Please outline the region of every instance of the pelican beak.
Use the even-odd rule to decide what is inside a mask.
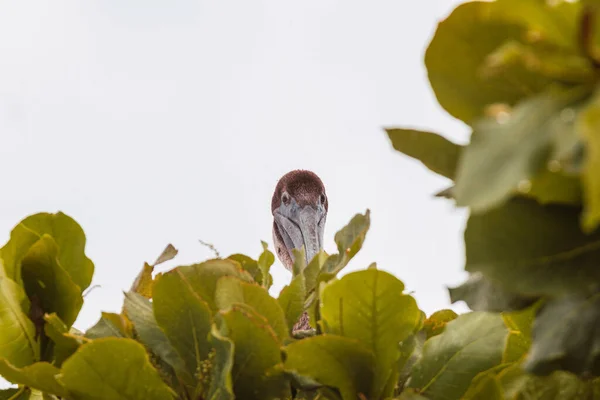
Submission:
[[[300,207],[294,199],[289,205],[281,205],[274,213],[275,223],[292,260],[294,260],[293,249],[300,249],[304,246],[306,257],[306,262],[309,263],[312,259],[323,247],[323,237],[326,214],[324,208],[320,205],[307,205]]]

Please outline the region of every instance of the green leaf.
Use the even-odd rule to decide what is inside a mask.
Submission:
[[[44,315],[45,322],[44,331],[48,337],[53,341],[53,364],[59,367],[61,366],[62,362],[72,355],[87,338],[81,337],[77,337],[69,333],[68,327],[56,314]]]
[[[83,400],[111,399],[118,400],[163,400],[172,399],[176,396],[169,387],[161,381],[158,373],[153,367],[143,346],[132,339],[112,338],[104,338],[95,340],[82,346],[76,353],[63,364],[62,373],[60,380],[75,398]]]
[[[505,324],[509,330],[509,334],[503,356],[503,363],[508,363],[520,361],[530,349],[532,338],[531,340],[533,322],[540,303],[538,302],[532,306],[520,311],[502,313],[502,317]]]
[[[580,209],[576,207],[553,205],[542,206],[531,200],[519,198],[514,198],[501,207],[483,214],[470,215],[465,232],[466,258],[466,270],[470,272],[482,272],[487,278],[524,296],[535,296],[546,295],[554,296],[592,287],[600,282],[600,272],[596,261],[600,256],[600,232],[588,235],[581,232],[578,221]],[[573,265],[577,266],[577,274],[573,273]]]
[[[432,400],[442,399],[447,400],[460,398],[467,390],[473,378],[478,374],[500,364],[508,331],[499,315],[481,312],[464,314],[447,324],[445,332],[432,338],[425,343],[422,356],[413,369],[413,373],[408,387],[417,388],[421,394]]]
[[[447,309],[435,312],[428,318],[424,322],[423,330],[425,331],[427,339],[440,334],[445,330],[447,323],[457,318],[458,314],[451,310]]]
[[[185,363],[189,375],[194,376],[197,372],[202,361],[207,359],[211,350],[208,338],[212,323],[211,311],[206,302],[196,295],[176,269],[162,275],[155,281],[153,289],[153,308],[156,321],[168,339]]]
[[[454,179],[456,169],[462,146],[456,144],[437,134],[429,132],[410,129],[404,129],[395,128],[386,130],[394,149],[420,161],[429,169],[434,172],[447,178]]]
[[[142,269],[134,281],[131,287],[130,291],[137,293],[147,298],[152,298],[152,290],[154,282],[152,275],[155,267],[148,264],[149,263],[145,263]]]
[[[31,246],[21,262],[23,280],[26,292],[30,298],[38,297],[44,312],[49,313],[55,312],[66,325],[70,327],[75,321],[83,304],[83,299],[80,288],[71,278],[65,269],[59,264],[58,249],[57,244],[51,236],[43,234],[38,241]]]
[[[277,367],[282,362],[280,351],[281,342],[275,333],[263,318],[247,307],[242,307],[235,305],[227,311],[219,313],[226,324],[221,324],[221,334],[229,338],[234,344],[235,349],[234,356],[234,364],[232,372],[234,392],[237,398],[266,400],[291,397],[288,380]]]
[[[549,300],[542,308],[533,325],[533,343],[524,365],[527,371],[537,374],[547,374],[556,370],[564,370],[579,374],[591,373],[595,375],[600,374],[600,338],[597,333],[598,326],[600,326],[600,293],[587,297],[580,295],[575,295]]]
[[[217,282],[216,297],[216,303],[220,310],[226,310],[238,305],[245,305],[249,306],[258,314],[265,318],[268,323],[281,341],[288,337],[288,333],[285,315],[277,300],[270,296],[266,289],[256,284],[244,282],[235,277],[223,277]]]
[[[292,279],[291,283],[283,288],[279,295],[278,302],[285,315],[285,318],[287,322],[289,332],[292,332],[294,326],[304,311],[305,295],[306,291],[305,278],[304,274],[299,274]]]
[[[480,399],[493,400],[505,400],[503,388],[496,378],[496,370],[492,370],[488,372],[482,372],[475,377],[465,394],[459,399],[464,400],[476,400]]]
[[[0,390],[0,400],[17,400],[21,399],[20,394],[25,390],[23,389],[11,388],[13,389],[8,389]]]
[[[124,309],[127,316],[132,322],[139,340],[161,359],[173,368],[178,375],[186,370],[182,359],[172,345],[163,331],[157,324],[150,301],[141,295],[133,292],[126,292],[124,302]],[[188,381],[189,377],[183,377]]]
[[[439,24],[434,36],[426,51],[425,59],[429,80],[440,105],[453,116],[469,124],[476,118],[481,116],[488,105],[496,103],[514,104],[523,98],[539,91],[547,86],[548,80],[523,68],[507,68],[502,75],[489,77],[482,73],[482,67],[487,57],[506,41],[513,40],[519,41],[527,30],[517,24],[499,20],[493,13],[498,7],[495,3],[477,2],[468,2],[457,7],[450,16]]]
[[[17,367],[22,367],[30,364],[39,359],[40,346],[36,338],[36,332],[35,327],[31,320],[27,317],[30,305],[23,288],[10,279],[4,277],[0,277],[0,327],[0,359],[4,359]]]
[[[128,319],[124,316],[120,314],[103,312],[101,317],[98,322],[85,333],[85,338],[94,339],[108,337],[129,338],[133,338],[133,327]]]
[[[261,242],[263,247],[263,251],[259,257],[258,262],[258,266],[261,271],[263,278],[262,286],[269,290],[272,284],[272,277],[269,271],[275,260],[274,254],[267,249],[267,242]]]
[[[332,255],[327,258],[322,268],[318,278],[317,283],[323,281],[327,281],[331,279],[345,267],[349,262],[358,252],[361,248],[363,244],[370,226],[370,210],[367,210],[365,214],[356,214],[346,226],[336,233],[334,238],[338,248],[339,254]]]
[[[263,281],[264,281],[261,269],[259,267],[257,261],[245,255],[241,254],[233,254],[226,258],[235,261],[239,263],[241,268],[249,273],[252,277],[255,282],[263,286]]]
[[[372,383],[374,379],[374,365],[375,361],[372,352],[363,344],[356,340],[339,336],[326,334],[294,342],[285,347],[285,360],[284,367],[290,374],[311,379],[313,381],[323,385],[338,389],[343,400],[354,400],[358,398],[360,393],[365,399],[372,390]]]
[[[400,356],[398,344],[412,333],[420,320],[420,312],[415,301],[411,296],[403,294],[405,284],[387,272],[376,270],[364,270],[347,274],[340,280],[329,283],[321,293],[320,311],[324,332],[359,340],[363,343],[374,353],[376,360],[375,381],[371,398],[378,398],[385,395],[389,397],[390,393],[382,393],[390,375],[394,374],[394,368]]]
[[[496,312],[512,310],[520,310],[534,303],[538,297],[532,297],[522,296],[509,290],[487,278],[479,272],[472,273],[468,280],[459,286],[454,288],[449,288],[450,299],[452,303],[463,300],[471,310],[478,311],[489,311]]]
[[[593,231],[597,227],[600,222],[600,184],[598,178],[598,173],[600,173],[600,140],[598,137],[598,130],[600,126],[600,97],[598,95],[581,113],[577,122],[578,129],[585,141],[586,145],[586,154],[582,179],[584,187],[584,193],[585,207],[582,219],[582,224],[585,231],[589,233]]]
[[[579,88],[568,91],[550,90],[520,102],[512,111],[501,116],[479,120],[475,123],[471,142],[462,152],[456,176],[456,185],[452,191],[458,206],[469,206],[473,212],[478,213],[497,207],[519,190],[526,192],[530,189],[530,180],[544,170],[551,152],[554,137],[574,128],[573,119],[565,119],[561,111],[581,100],[587,92]]]
[[[94,264],[85,255],[86,238],[82,229],[73,219],[60,212],[55,214],[41,213],[30,216],[19,223],[13,230],[9,241],[0,251],[0,256],[4,261],[4,265],[7,276],[16,281],[21,282],[20,267],[21,261],[32,246],[46,234],[52,237],[56,243],[58,250],[57,263],[61,265],[81,291],[89,287],[94,271]]]
[[[233,384],[231,372],[232,372],[234,361],[234,345],[232,341],[226,337],[221,335],[215,325],[213,325],[211,331],[209,340],[211,345],[215,350],[215,356],[212,367],[212,373],[210,385],[207,397],[208,400],[234,400]]]
[[[40,362],[32,364],[22,368],[15,367],[5,360],[0,360],[0,376],[15,384],[23,385],[62,397],[70,397],[68,392],[62,384],[56,380],[56,376],[61,372],[57,367],[45,362]]]
[[[224,276],[234,276],[248,282],[253,282],[250,274],[243,270],[236,261],[225,259],[214,259],[198,264],[177,267],[176,271],[181,277],[201,299],[205,301],[213,311],[217,310],[215,302],[215,293],[218,280]]]

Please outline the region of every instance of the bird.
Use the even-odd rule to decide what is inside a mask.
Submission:
[[[293,249],[298,249],[304,248],[307,265],[313,257],[323,249],[323,238],[328,208],[328,199],[323,182],[315,172],[304,170],[294,170],[285,174],[279,179],[272,197],[271,208],[273,219],[273,241],[277,256],[286,269],[293,271],[294,258]],[[305,311],[293,328],[293,331],[310,329],[309,318]]]

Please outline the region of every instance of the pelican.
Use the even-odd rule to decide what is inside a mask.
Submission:
[[[300,249],[304,246],[307,264],[323,247],[323,236],[328,208],[328,200],[323,183],[315,173],[305,170],[294,170],[281,177],[276,186],[271,203],[272,214],[274,218],[273,227],[273,237],[274,245],[278,257],[286,269],[292,271],[294,260],[293,249]],[[304,313],[293,329],[297,330],[309,329],[308,316]]]

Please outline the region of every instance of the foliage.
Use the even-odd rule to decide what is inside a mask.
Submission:
[[[233,399],[424,400],[484,399],[600,399],[600,274],[596,261],[600,259],[600,206],[598,120],[600,99],[595,84],[600,63],[596,58],[600,31],[592,30],[597,4],[538,0],[499,0],[463,4],[439,25],[425,56],[430,82],[442,107],[473,130],[470,144],[461,147],[436,134],[412,129],[387,129],[394,148],[422,162],[429,169],[455,182],[443,195],[470,209],[465,235],[467,282],[450,290],[451,301],[464,301],[475,311],[460,315],[444,309],[426,317],[399,279],[372,264],[368,268],[337,277],[363,246],[370,224],[370,213],[358,214],[335,235],[338,254],[321,253],[306,261],[303,250],[295,252],[292,280],[275,299],[268,291],[272,283],[270,269],[275,259],[264,242],[257,260],[241,253],[178,267],[156,275],[153,267],[178,255],[170,244],[153,265],[146,262],[125,298],[122,313],[103,313],[95,325],[83,333],[72,327],[83,304],[82,292],[90,285],[95,265],[85,256],[85,235],[77,223],[64,213],[31,215],[17,225],[0,254],[0,376],[19,386],[0,392],[0,399],[65,399],[69,400],[142,399],[224,400]],[[313,329],[298,332],[293,326],[306,311]]]

